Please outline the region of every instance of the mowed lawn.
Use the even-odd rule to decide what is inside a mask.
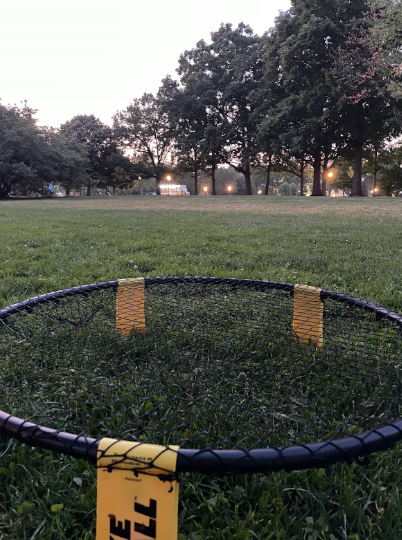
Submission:
[[[32,295],[66,287],[122,277],[180,275],[221,276],[255,278],[308,284],[347,293],[380,303],[394,309],[402,309],[402,283],[400,277],[402,257],[402,199],[333,199],[284,197],[221,197],[121,197],[90,200],[80,199],[33,200],[0,202],[0,306],[4,306]]]
[[[7,201],[0,202],[0,308],[42,293],[68,287],[126,277],[151,276],[212,276],[254,278],[312,285],[365,299],[402,313],[402,199],[333,199],[325,198],[220,196],[215,197],[121,197]],[[336,539],[362,540],[402,538],[402,448],[401,444],[394,449],[371,457],[366,468],[355,464],[310,471],[229,478],[211,478],[194,475],[182,478],[179,513],[180,539]],[[0,540],[44,539],[95,539],[95,470],[89,465],[18,445],[3,443],[0,447]]]

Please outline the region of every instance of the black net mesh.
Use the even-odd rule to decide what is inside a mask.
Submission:
[[[44,302],[28,309],[22,308],[0,320],[0,409],[3,413],[3,433],[7,414],[50,428],[97,439],[107,437],[187,448],[220,450],[272,448],[336,439],[357,434],[395,422],[402,416],[401,335],[399,324],[357,304],[325,299],[323,347],[300,343],[293,337],[293,287],[276,288],[265,282],[208,281],[195,279],[183,281],[148,280],[145,291],[145,331],[121,332],[116,329],[116,284]],[[31,432],[33,440],[41,435],[41,429]]]

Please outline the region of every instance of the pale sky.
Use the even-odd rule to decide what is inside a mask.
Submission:
[[[39,124],[56,127],[78,114],[93,114],[110,125],[112,116],[119,110],[123,110],[136,98],[147,92],[156,92],[162,79],[168,74],[175,76],[179,55],[186,50],[192,49],[201,38],[209,41],[211,31],[217,30],[222,22],[236,24],[243,22],[250,25],[259,36],[273,26],[275,17],[290,8],[290,0],[164,0],[0,0],[0,98],[3,105],[19,103],[26,99],[31,107],[38,109]]]

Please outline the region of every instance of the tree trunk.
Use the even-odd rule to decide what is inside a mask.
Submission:
[[[269,156],[268,166],[267,170],[266,181],[265,191],[265,195],[269,195],[270,180],[271,164],[271,156]]]
[[[116,189],[114,185],[112,189],[113,191],[113,195],[114,197],[116,193]]]
[[[301,161],[300,170],[300,196],[304,196],[304,170],[305,166],[303,158]]]
[[[322,175],[322,195],[325,196],[327,195],[327,177],[328,157],[325,155],[324,159]]]
[[[393,99],[391,99],[391,102],[395,118],[401,130],[402,130],[402,115],[401,111],[397,108]]]
[[[322,196],[321,185],[321,148],[317,148],[314,152],[313,159],[314,159],[313,164],[313,185],[312,196]]]
[[[212,189],[212,195],[216,195],[216,180],[215,176],[216,166],[214,165],[212,165],[211,177]]]
[[[139,183],[139,191],[141,197],[143,194],[143,187],[142,180],[140,180]]]
[[[376,195],[376,191],[377,173],[377,167],[378,155],[378,151],[376,147],[375,150],[375,155],[374,164],[373,177],[372,196],[375,197]]]
[[[325,172],[323,172],[322,177],[322,196],[326,196],[327,184],[326,186]]]
[[[363,148],[363,144],[359,141],[356,145],[355,149],[354,172],[352,190],[351,196],[360,197],[362,196],[362,166]]]
[[[90,196],[91,181],[90,177],[88,180],[87,189],[86,196]]]
[[[251,182],[251,170],[250,165],[248,162],[246,166],[244,171],[245,181],[246,195],[252,195]]]
[[[7,186],[6,184],[1,184],[0,187],[0,199],[8,198],[11,191],[11,186]]]
[[[198,172],[197,168],[195,168],[194,173],[194,185],[195,195],[198,195]]]
[[[160,188],[160,183],[162,179],[162,178],[161,174],[157,173],[156,178],[156,195],[161,195]]]

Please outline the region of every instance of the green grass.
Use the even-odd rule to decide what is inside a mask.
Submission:
[[[124,277],[176,275],[194,275],[256,278],[307,284],[350,294],[402,312],[402,282],[400,276],[402,257],[402,202],[397,199],[314,199],[253,197],[127,198],[122,199],[18,201],[0,202],[0,307],[5,306],[37,294],[77,285]],[[193,540],[216,539],[321,539],[330,540],[397,539],[402,537],[401,474],[402,450],[396,449],[372,456],[367,467],[340,465],[324,470],[214,479],[193,474],[182,478],[179,513],[179,530],[182,538]],[[96,470],[90,465],[12,443],[1,446],[0,469],[0,540],[94,539]]]

